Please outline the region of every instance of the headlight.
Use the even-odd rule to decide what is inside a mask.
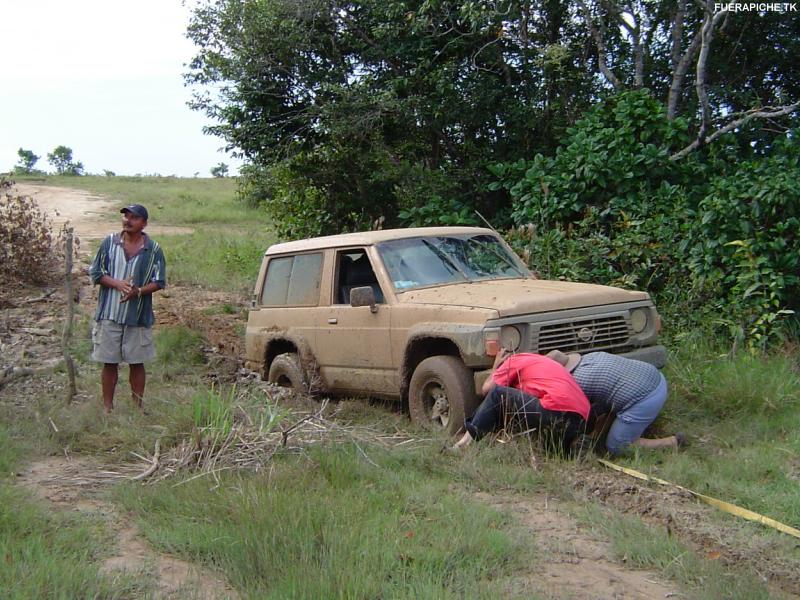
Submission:
[[[648,319],[648,310],[644,308],[639,308],[632,310],[630,314],[631,324],[634,333],[641,333],[647,327]]]
[[[520,348],[521,336],[520,331],[514,326],[507,325],[501,328],[500,339],[502,347],[512,351],[516,351]]]

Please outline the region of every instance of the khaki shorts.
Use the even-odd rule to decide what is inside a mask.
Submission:
[[[122,325],[110,320],[95,321],[92,331],[93,348],[92,359],[97,362],[115,364],[123,362],[130,364],[138,364],[150,361],[155,358],[155,346],[153,342],[152,328]]]

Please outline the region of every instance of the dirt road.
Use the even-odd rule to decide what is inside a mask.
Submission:
[[[95,195],[86,191],[69,188],[22,184],[15,184],[17,194],[32,197],[50,218],[54,231],[59,231],[65,222],[69,222],[73,227],[76,235],[83,240],[100,239],[109,233],[120,229],[121,219],[118,214],[122,203],[106,197]],[[146,231],[153,235],[191,233],[193,229],[185,227],[164,226],[157,223],[149,223]]]

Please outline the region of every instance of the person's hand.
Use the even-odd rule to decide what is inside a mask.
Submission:
[[[498,352],[495,358],[493,369],[497,369],[511,354],[505,347],[501,347]]]
[[[113,286],[123,297],[130,296],[131,291],[135,289],[135,287],[131,281],[115,279],[113,285]]]
[[[118,288],[123,296],[120,300],[120,304],[129,301],[130,299],[137,298],[141,296],[141,288],[134,285],[130,282],[124,281],[121,283],[125,284],[120,288]]]

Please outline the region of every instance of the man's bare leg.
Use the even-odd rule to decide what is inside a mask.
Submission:
[[[470,433],[466,432],[453,447],[455,449],[462,449],[466,447],[472,443],[473,439]]]
[[[101,372],[101,384],[103,400],[104,412],[109,413],[113,408],[113,398],[118,379],[118,364],[114,363],[104,363]]]
[[[644,438],[639,438],[631,444],[634,445],[650,449],[669,448],[678,448],[679,445],[677,437],[674,435],[669,437],[652,439]]]
[[[146,374],[143,362],[138,364],[129,364],[129,380],[134,404],[141,410],[146,381]]]

